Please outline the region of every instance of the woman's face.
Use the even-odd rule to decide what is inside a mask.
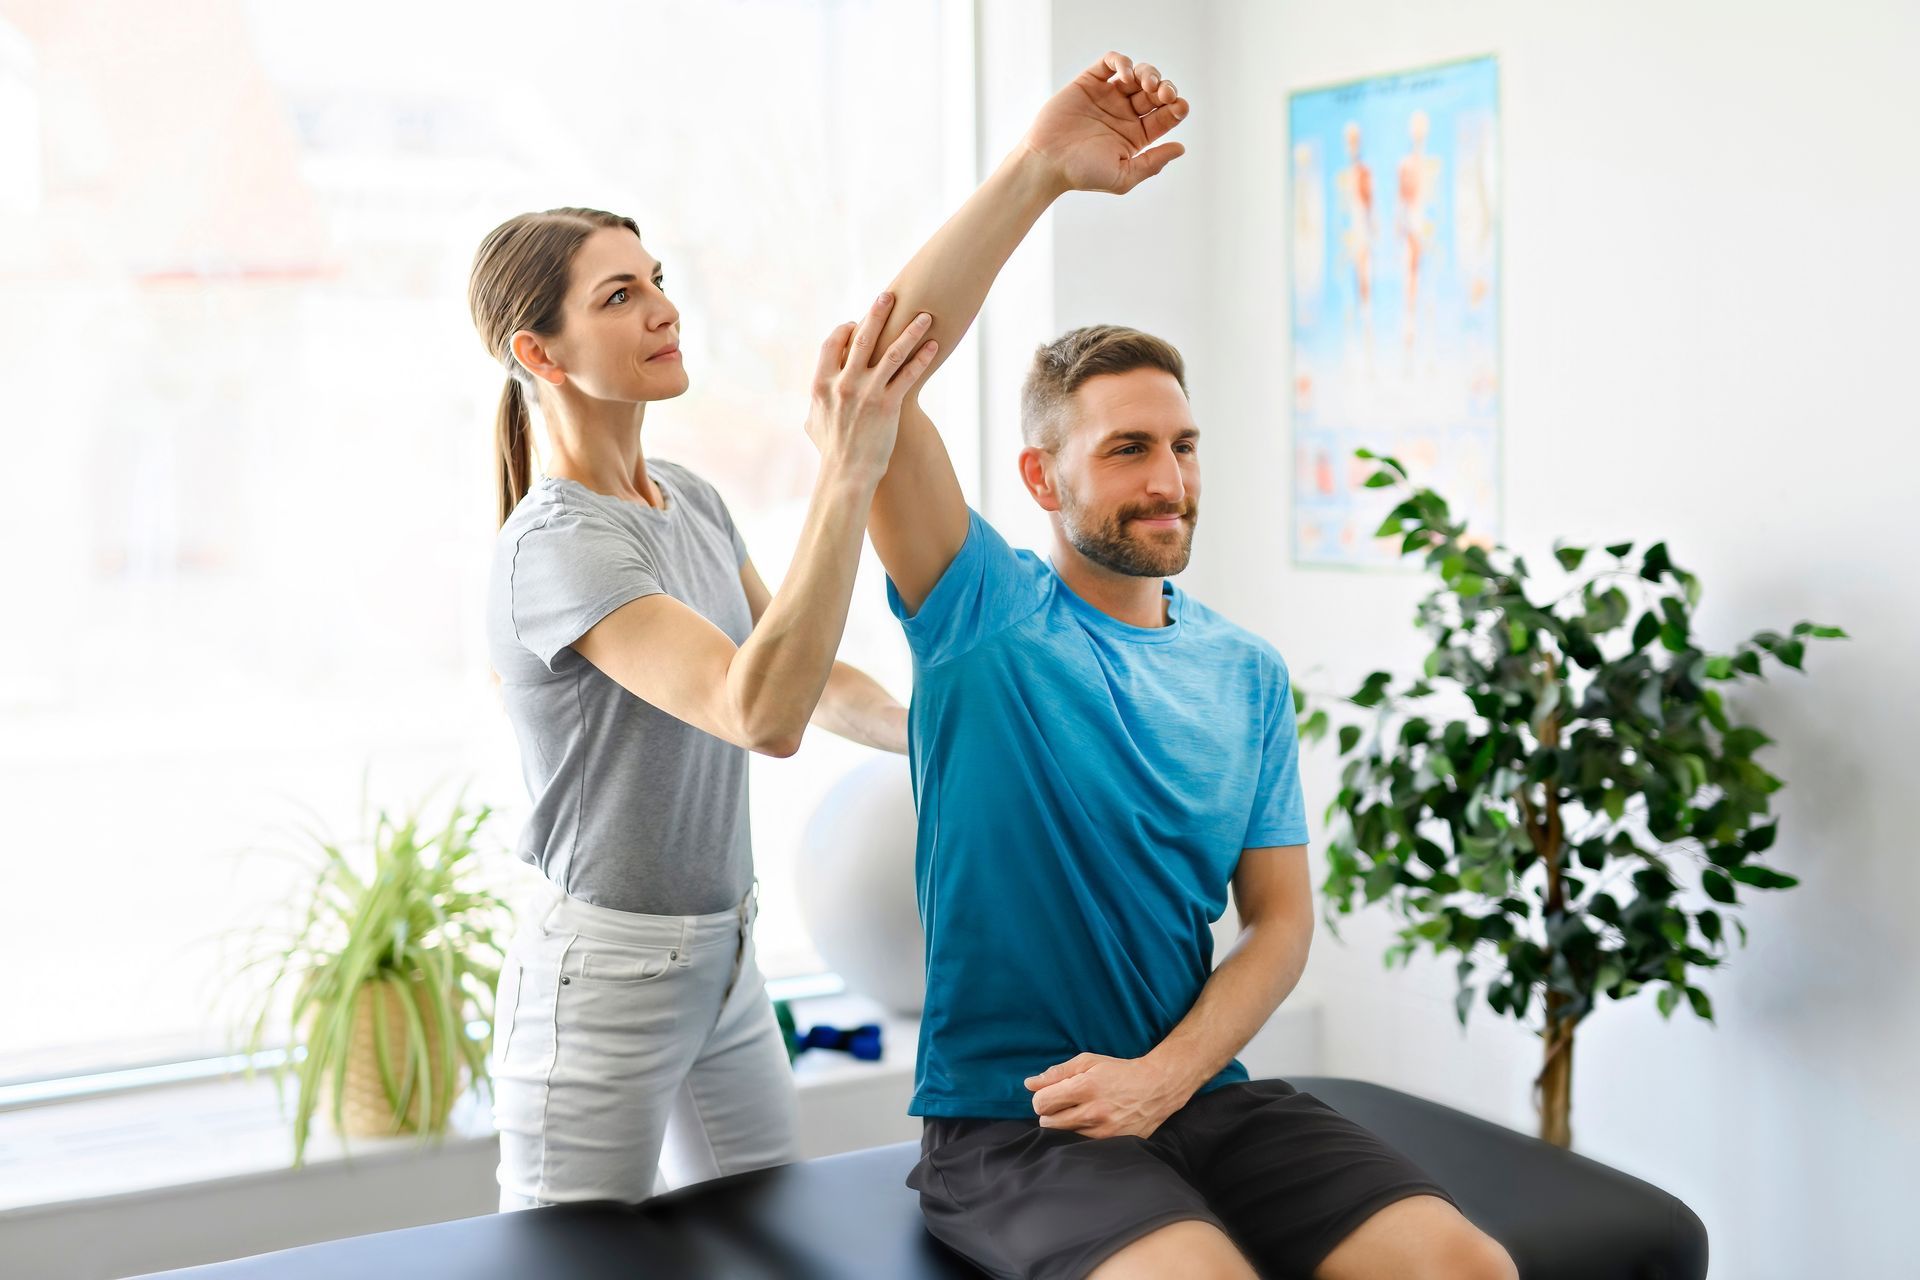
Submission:
[[[664,293],[662,269],[632,232],[618,227],[595,230],[574,257],[561,332],[543,344],[577,390],[595,399],[632,402],[668,399],[684,393],[690,384],[678,348],[680,314]]]

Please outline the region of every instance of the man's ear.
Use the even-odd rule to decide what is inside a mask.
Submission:
[[[1042,509],[1051,512],[1059,510],[1060,504],[1055,486],[1053,471],[1056,460],[1051,453],[1036,447],[1029,446],[1022,449],[1018,457],[1018,464],[1023,482]]]
[[[516,360],[534,377],[557,387],[566,381],[566,372],[555,360],[545,341],[529,330],[520,330],[513,335],[510,345]]]

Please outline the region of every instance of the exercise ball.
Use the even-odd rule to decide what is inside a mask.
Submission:
[[[909,765],[906,757],[886,753],[853,769],[830,789],[806,823],[800,847],[798,895],[803,918],[819,955],[844,978],[848,990],[872,998],[894,1013],[917,1016],[924,1000],[924,954],[914,872],[917,828]]]

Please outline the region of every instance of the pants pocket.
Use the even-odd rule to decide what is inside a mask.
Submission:
[[[668,973],[679,958],[678,948],[615,946],[578,936],[569,951],[567,965],[562,968],[566,977],[592,983],[632,985],[656,981]]]

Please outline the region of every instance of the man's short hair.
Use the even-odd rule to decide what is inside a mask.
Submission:
[[[1145,368],[1156,369],[1172,374],[1186,395],[1183,357],[1171,343],[1135,329],[1116,325],[1090,325],[1072,330],[1038,348],[1022,389],[1021,428],[1026,445],[1052,451],[1061,448],[1066,438],[1072,397],[1079,387],[1094,377]]]

